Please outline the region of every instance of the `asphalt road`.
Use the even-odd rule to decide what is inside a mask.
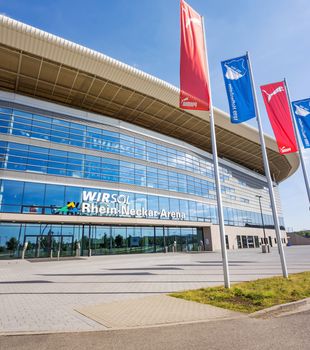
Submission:
[[[163,350],[167,349],[172,350],[176,349],[181,350],[201,349],[206,350],[224,349],[253,350],[257,349],[272,350],[309,350],[310,338],[310,311],[298,314],[265,320],[261,319],[242,318],[234,320],[219,321],[182,325],[122,330],[76,333],[68,333],[44,335],[0,336],[0,350],[15,349],[22,350],[55,350],[76,350],[83,349],[100,350],[104,349],[115,350]]]

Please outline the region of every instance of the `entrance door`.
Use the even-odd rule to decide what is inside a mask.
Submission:
[[[254,244],[254,237],[253,236],[249,236],[247,237],[248,241],[248,247],[250,248],[254,248],[255,247]]]
[[[133,252],[140,247],[140,241],[136,238],[137,236],[133,228],[127,228],[128,232],[127,234],[126,229],[126,227],[118,227],[114,226],[113,228],[112,226],[112,236],[111,238],[112,252],[116,254],[122,254],[127,253],[128,247],[128,243]]]
[[[74,256],[73,243],[73,235],[25,235],[24,240],[24,244],[28,241],[28,246],[25,254],[25,258],[43,258],[50,257],[52,258],[66,256]]]
[[[180,231],[180,228],[176,228],[168,227],[169,228],[165,228],[165,242],[169,252],[178,251],[182,251],[182,239]]]
[[[181,248],[180,250],[184,252],[188,252],[191,251],[196,250],[194,246],[193,233],[193,229],[191,228],[181,228],[180,242],[181,243],[176,246]],[[178,240],[178,237],[177,238]]]
[[[93,255],[99,255],[110,254],[112,253],[112,249],[111,242],[112,244],[111,230],[112,230],[110,226],[92,226],[91,235],[92,256]]]

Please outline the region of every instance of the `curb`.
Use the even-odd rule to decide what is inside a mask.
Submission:
[[[306,298],[306,299],[301,300],[284,304],[278,305],[265,309],[255,312],[249,315],[249,317],[254,318],[265,318],[269,317],[276,316],[283,313],[295,311],[296,311],[297,314],[299,308],[303,307],[309,304],[309,309],[310,307],[310,298]]]
[[[3,337],[24,336],[48,335],[59,334],[72,334],[76,333],[77,334],[88,333],[111,332],[131,330],[146,329],[166,327],[172,326],[183,325],[189,325],[201,323],[205,323],[221,321],[237,320],[238,319],[247,317],[247,315],[237,315],[239,316],[226,317],[214,319],[199,320],[185,321],[166,323],[158,324],[147,325],[143,325],[127,327],[104,328],[102,329],[80,330],[60,330],[24,331],[0,332],[0,340],[2,336]]]

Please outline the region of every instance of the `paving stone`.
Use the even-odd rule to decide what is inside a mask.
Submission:
[[[163,295],[170,292],[216,285],[223,285],[223,273],[220,253],[170,254],[151,254],[112,256],[98,256],[77,260],[42,262],[31,263],[20,260],[0,261],[0,333],[4,334],[20,332],[73,331],[89,331],[106,329],[105,326],[75,311],[77,309],[90,307],[94,305],[133,300],[137,303],[136,299],[154,296]],[[277,249],[273,249],[271,254],[263,254],[257,249],[228,251],[231,279],[231,283],[277,275],[281,275],[281,265]],[[310,270],[310,246],[301,246],[299,247],[286,247],[285,250],[289,273]]]

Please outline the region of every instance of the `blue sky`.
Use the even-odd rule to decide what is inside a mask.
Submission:
[[[179,0],[90,0],[86,1],[60,0],[49,1],[27,0],[14,0],[6,1],[0,0],[0,12],[13,18],[96,50],[162,79],[179,87]],[[292,100],[310,97],[309,78],[309,62],[310,4],[308,0],[263,0],[259,1],[235,0],[190,0],[189,4],[205,17],[207,43],[214,105],[226,111],[228,107],[220,65],[221,60],[238,56],[250,51],[256,86],[282,80],[285,76],[289,85]],[[310,218],[309,205],[300,168],[297,173],[280,185],[280,190],[286,226],[295,229],[310,228]],[[273,135],[263,104],[261,95],[258,93],[264,131],[269,134]],[[304,152],[307,170],[310,174],[310,149]]]

